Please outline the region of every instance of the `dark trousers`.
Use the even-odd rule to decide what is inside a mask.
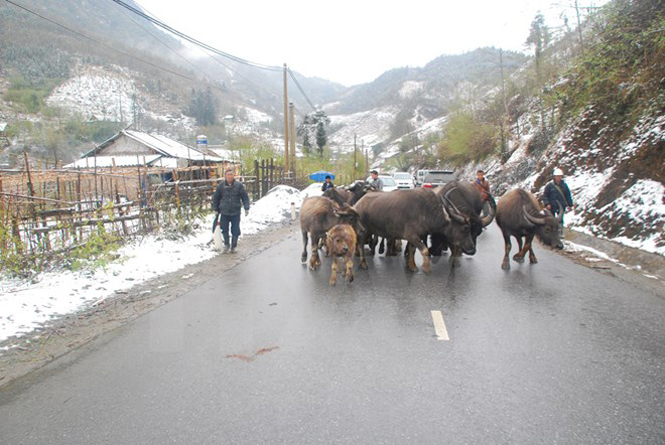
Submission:
[[[224,244],[228,246],[230,244],[229,239],[229,224],[231,227],[231,233],[232,237],[231,246],[236,248],[238,239],[241,233],[240,228],[240,222],[241,214],[235,215],[221,215],[220,221],[221,229],[224,241]]]

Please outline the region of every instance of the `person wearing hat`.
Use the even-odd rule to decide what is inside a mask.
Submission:
[[[213,210],[217,212],[216,220],[219,219],[224,242],[224,248],[223,253],[236,253],[236,249],[240,232],[241,209],[244,207],[246,217],[250,209],[248,193],[240,181],[235,180],[235,173],[233,169],[227,169],[225,172],[225,180],[218,185],[213,198],[212,205]],[[231,240],[229,240],[229,224],[231,227]]]
[[[330,188],[334,188],[334,183],[333,185],[331,177],[330,175],[326,175],[324,185],[323,183],[322,190],[324,192]]]
[[[553,172],[553,180],[546,185],[543,196],[543,202],[546,208],[552,212],[555,216],[563,209],[572,210],[573,204],[572,196],[569,188],[563,180],[563,171],[559,168],[555,168]],[[560,229],[561,233],[563,229],[563,214],[562,216]]]

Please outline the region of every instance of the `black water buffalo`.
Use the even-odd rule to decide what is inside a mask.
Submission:
[[[436,192],[439,197],[453,208],[469,222],[471,229],[471,236],[475,247],[477,238],[482,232],[484,227],[488,226],[494,219],[496,212],[496,204],[494,198],[488,194],[488,202],[490,210],[487,216],[482,217],[483,208],[485,203],[478,189],[472,183],[455,181],[450,181],[443,187],[439,188]],[[430,251],[432,255],[439,256],[444,249],[449,246],[451,249],[451,262],[454,267],[460,266],[459,259],[461,256],[461,250],[459,246],[447,239],[441,234],[431,234],[432,244]]]
[[[497,206],[496,217],[497,223],[501,229],[505,243],[505,253],[501,269],[510,270],[509,256],[511,245],[510,236],[515,237],[518,243],[519,251],[512,259],[517,262],[524,262],[524,257],[528,250],[530,263],[538,263],[532,248],[532,241],[535,235],[545,244],[561,249],[563,245],[558,232],[560,220],[556,218],[547,210],[543,210],[533,195],[521,189],[516,189],[509,192],[502,197]]]
[[[450,240],[458,245],[466,253],[475,254],[475,246],[471,237],[471,228],[469,222],[451,206],[429,189],[412,189],[410,190],[398,190],[387,193],[369,193],[358,202],[355,207],[360,216],[360,220],[366,232],[389,239],[406,239],[410,244],[407,257],[407,265],[412,272],[416,270],[414,254],[415,248],[419,249],[423,257],[422,270],[428,274],[430,270],[430,262],[428,249],[422,241],[423,237],[431,233],[442,233]],[[363,248],[361,249],[361,268],[368,268]],[[357,243],[362,246],[364,241]]]
[[[359,236],[362,235],[363,228],[359,221],[359,216],[356,210],[352,207],[345,204],[341,206],[330,199],[322,196],[310,197],[305,199],[302,205],[300,213],[300,220],[303,242],[303,250],[301,258],[302,263],[307,261],[307,251],[308,233],[311,239],[312,252],[309,266],[313,271],[321,265],[321,261],[318,253],[319,241],[323,239],[327,231],[337,224],[347,224],[351,225]]]
[[[376,191],[375,187],[365,181],[357,181],[347,188],[337,187],[327,189],[323,194],[323,196],[327,197],[342,205],[345,203],[352,206],[356,204],[368,191]]]

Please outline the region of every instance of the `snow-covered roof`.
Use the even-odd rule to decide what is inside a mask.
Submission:
[[[114,160],[116,167],[126,167],[131,166],[144,165],[144,157],[145,159],[145,165],[154,166],[172,166],[168,162],[172,158],[164,158],[163,155],[142,155],[138,156],[91,156],[82,158],[64,166],[64,168],[94,168],[95,164],[99,168],[108,168],[114,166]],[[160,158],[163,161],[160,163]]]
[[[195,148],[184,144],[162,135],[156,135],[130,130],[126,130],[122,132],[132,138],[139,141],[152,148],[170,157],[183,158],[197,161],[201,161],[205,160],[213,162],[223,162],[224,159],[213,156],[206,156]]]
[[[214,148],[208,147],[208,151],[219,157],[229,160],[234,158],[234,155],[233,150],[221,148]]]
[[[133,130],[123,130],[109,139],[88,152],[82,155],[82,158],[91,157],[97,152],[112,144],[117,139],[122,135],[124,135],[150,148],[165,157],[186,159],[194,161],[223,162],[228,162],[231,160],[215,156],[206,155],[194,147],[182,143],[162,135],[150,134]]]

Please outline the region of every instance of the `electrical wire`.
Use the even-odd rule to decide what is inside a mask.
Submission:
[[[271,71],[282,71],[281,67],[267,65],[253,62],[220,50],[202,42],[194,38],[175,29],[155,18],[138,9],[135,8],[121,0],[112,0],[112,1],[151,22],[159,27],[164,29],[179,37],[216,54],[227,58],[236,62],[260,69]]]
[[[67,30],[74,34],[81,36],[97,44],[138,61],[155,68],[190,81],[197,82],[197,80],[193,78],[156,64],[114,47],[113,46],[102,42],[87,35],[66,26],[56,21],[42,15],[10,0],[4,0],[7,2],[23,10],[44,20]],[[221,89],[213,85],[213,87],[221,91]]]
[[[120,12],[131,21],[156,40],[163,45],[180,58],[203,74],[204,77],[209,83],[214,84],[214,82],[209,79],[209,75],[198,66],[189,60],[177,51],[168,45],[158,37],[145,28],[139,23],[131,18],[128,14],[121,9]],[[222,61],[215,55],[202,48],[200,49],[214,61],[219,64],[258,89],[269,96],[274,94],[268,91]],[[141,6],[142,9],[156,19],[159,20],[154,14]]]
[[[287,71],[299,90],[306,100],[312,109],[313,111],[317,111],[317,109],[313,104],[312,102],[306,94],[300,84],[297,80],[294,74],[289,67],[288,69],[287,67]]]

